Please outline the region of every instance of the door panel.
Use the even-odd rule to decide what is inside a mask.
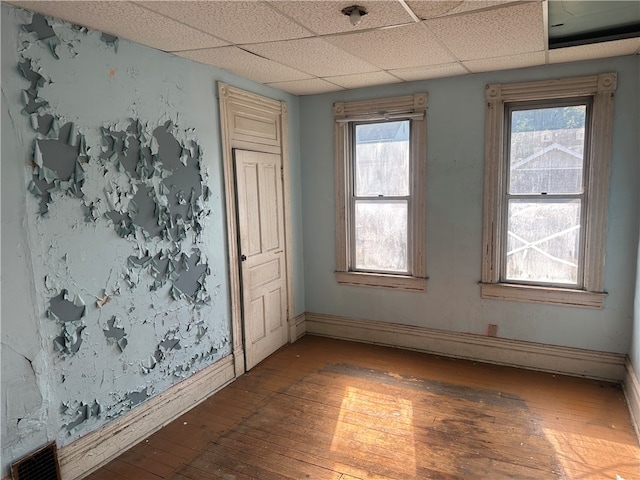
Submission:
[[[257,164],[242,165],[243,174],[238,179],[242,178],[242,184],[239,189],[244,193],[243,200],[245,207],[244,209],[246,218],[245,222],[246,228],[244,232],[245,238],[243,246],[243,253],[247,255],[260,253],[261,249],[261,244],[259,202],[258,194],[259,190],[258,181],[258,168]]]
[[[251,368],[286,343],[287,337],[286,287],[282,183],[280,174],[281,168],[281,155],[243,150],[234,150],[237,190],[237,206],[239,226],[242,284],[242,293],[244,309],[244,319],[246,369]]]

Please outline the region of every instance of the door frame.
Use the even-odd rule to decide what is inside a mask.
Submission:
[[[235,376],[241,376],[245,371],[245,351],[243,337],[242,292],[240,262],[238,246],[239,232],[236,202],[236,187],[233,149],[249,150],[267,153],[281,154],[282,160],[282,170],[281,175],[284,211],[286,282],[286,318],[289,343],[295,340],[294,294],[293,289],[292,242],[290,188],[290,171],[288,141],[288,115],[286,102],[275,100],[230,86],[222,82],[218,82],[218,92],[221,133],[227,232],[227,246],[229,269],[232,335]]]

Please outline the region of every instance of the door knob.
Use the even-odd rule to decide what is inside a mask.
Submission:
[[[241,261],[243,262],[247,260],[247,259],[246,255],[242,254],[241,257]]]

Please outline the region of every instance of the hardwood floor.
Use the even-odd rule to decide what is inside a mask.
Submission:
[[[414,352],[308,336],[281,350],[224,389],[87,478],[91,480],[154,479],[188,480],[295,479],[371,480],[394,479],[616,479],[616,474],[627,480],[640,479],[640,451],[621,388],[608,383],[438,357]]]

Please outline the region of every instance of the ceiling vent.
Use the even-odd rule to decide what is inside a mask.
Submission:
[[[58,462],[56,442],[51,442],[42,448],[12,464],[11,471],[14,480],[61,480]]]

